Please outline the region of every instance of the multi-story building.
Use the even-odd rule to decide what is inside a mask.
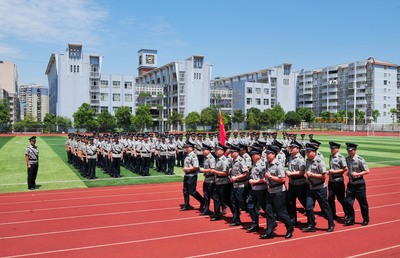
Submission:
[[[49,113],[49,95],[47,87],[34,84],[28,85],[19,85],[19,96],[21,108],[21,120],[28,114],[32,114],[36,121],[42,121],[47,113]]]
[[[73,115],[83,103],[88,103],[99,114],[102,110],[107,110],[112,114],[118,106],[127,106],[134,110],[134,101],[133,76],[111,75],[102,75],[101,72],[103,56],[95,54],[88,54],[84,53],[82,45],[74,44],[68,44],[67,49],[59,54],[52,53],[45,73],[48,77],[49,87],[49,112],[60,116],[64,116],[73,119]]]
[[[20,108],[18,96],[18,77],[17,68],[16,64],[12,63],[13,62],[0,61],[0,89],[4,89],[8,94],[8,100],[10,111],[11,121],[11,125],[20,120]]]
[[[232,88],[228,87],[215,85],[214,81],[211,81],[210,94],[210,106],[214,106],[230,115],[233,115],[232,108],[232,92],[233,92]],[[218,78],[216,79],[220,79],[222,78]]]
[[[365,123],[372,122],[372,114],[373,110],[379,110],[380,114],[376,123],[392,123],[390,109],[397,108],[399,94],[398,90],[399,80],[399,65],[374,59],[375,58],[367,58],[369,59],[345,64],[316,69],[311,71],[300,71],[297,76],[297,107],[312,108],[314,112],[317,116],[321,116],[323,112],[328,111],[335,114],[341,110],[349,112],[355,109],[365,112]]]
[[[286,63],[274,67],[225,78],[218,78],[212,81],[212,85],[216,88],[232,88],[232,112],[240,108],[245,115],[250,108],[255,107],[262,111],[268,108],[272,108],[279,103],[285,112],[296,110],[296,103],[295,99],[296,95],[296,86],[295,88],[296,73],[292,71],[292,65]]]
[[[197,55],[192,56],[185,60],[175,61],[157,68],[157,50],[140,49],[139,52],[139,58],[138,77],[136,77],[136,83],[135,87],[143,92],[148,92],[147,87],[152,90],[156,90],[162,89],[162,94],[158,93],[156,98],[152,97],[153,101],[158,101],[158,105],[162,110],[158,120],[161,125],[159,126],[160,130],[171,130],[167,126],[167,118],[175,111],[186,117],[191,112],[195,111],[200,113],[205,108],[210,106],[210,82],[212,66],[204,61],[204,57]],[[178,128],[179,131],[184,128]]]

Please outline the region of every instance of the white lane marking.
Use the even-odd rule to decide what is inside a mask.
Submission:
[[[371,254],[372,254],[384,251],[393,249],[398,248],[400,247],[400,245],[396,245],[392,246],[384,248],[371,251],[351,256],[348,256],[348,258],[352,258],[364,256]]]

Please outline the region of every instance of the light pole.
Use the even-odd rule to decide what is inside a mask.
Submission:
[[[346,99],[345,106],[345,111],[346,109],[345,113],[345,117],[346,125],[348,124],[348,114],[346,113],[348,113],[347,109],[347,105],[349,101],[349,99]]]
[[[356,72],[357,62],[355,62],[354,67],[354,91],[353,108],[353,132],[357,131],[356,130],[356,94],[357,80],[356,76],[357,76]]]

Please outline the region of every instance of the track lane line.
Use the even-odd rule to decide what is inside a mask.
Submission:
[[[387,248],[378,249],[371,251],[363,253],[362,253],[355,255],[349,256],[346,258],[354,258],[364,256],[371,254],[379,253],[380,252],[393,249],[400,248],[400,245],[393,245],[395,246],[385,247]]]

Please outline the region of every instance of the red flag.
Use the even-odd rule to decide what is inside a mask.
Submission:
[[[223,145],[225,145],[226,139],[226,134],[225,130],[222,116],[221,111],[219,111],[219,142]]]

